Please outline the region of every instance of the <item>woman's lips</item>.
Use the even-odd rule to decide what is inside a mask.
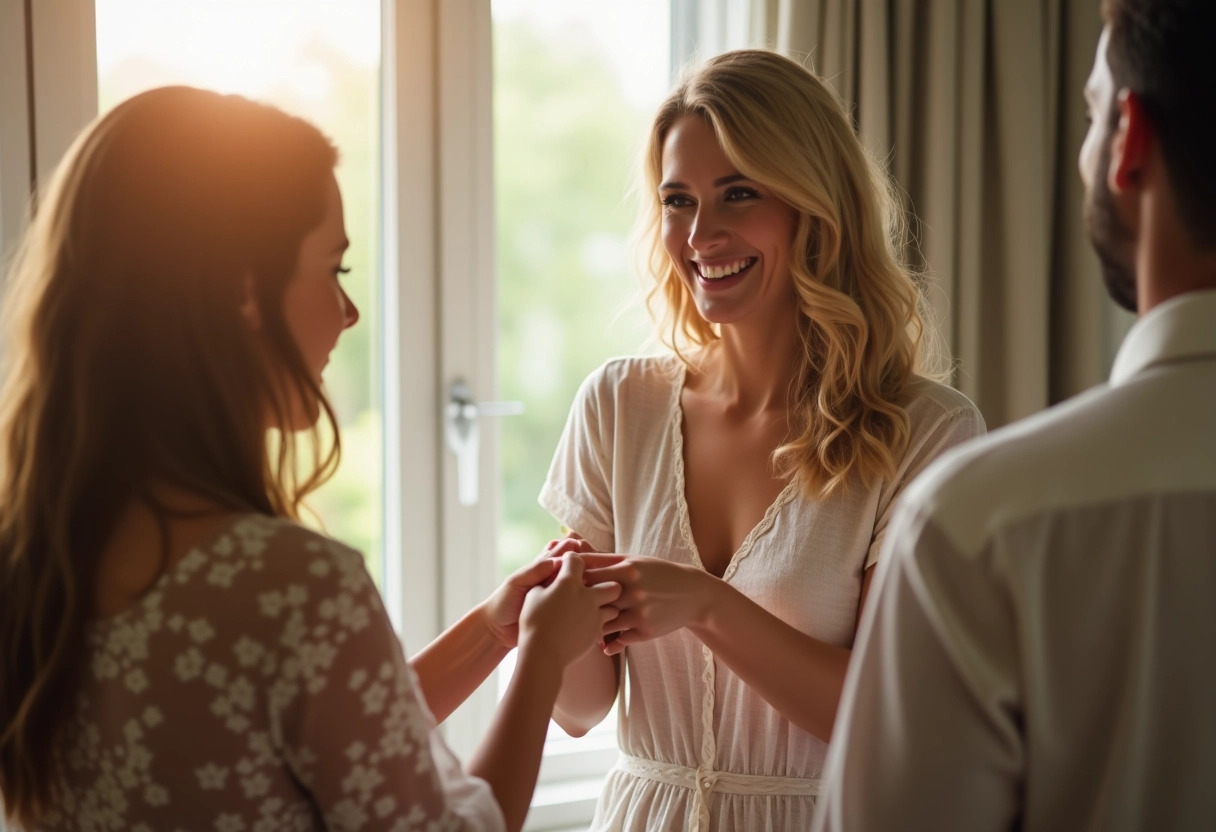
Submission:
[[[715,269],[694,262],[694,271],[698,284],[707,291],[720,291],[728,289],[738,284],[747,276],[758,261],[758,258],[745,258],[746,264],[733,274],[721,277],[706,277],[702,271],[710,271],[712,274]]]

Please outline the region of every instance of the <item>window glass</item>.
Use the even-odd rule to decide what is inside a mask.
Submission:
[[[500,431],[501,492],[498,549],[502,576],[535,557],[547,541],[561,534],[555,522],[536,501],[579,383],[607,358],[642,351],[651,334],[629,240],[638,205],[634,190],[639,148],[653,113],[668,91],[670,82],[670,6],[654,0],[615,0],[611,3],[572,3],[561,0],[494,0],[492,4],[494,61],[494,148],[498,322],[497,375],[499,397],[524,402],[525,413],[502,420]],[[580,750],[615,758],[614,714],[582,740],[571,740],[552,723],[548,754],[558,756]],[[512,666],[508,659],[499,678],[504,688]]]
[[[558,528],[535,501],[575,392],[585,376],[608,357],[639,352],[651,334],[628,240],[637,209],[633,191],[638,151],[648,123],[669,87],[669,8],[652,0],[619,0],[610,4],[550,2],[546,0],[494,0],[494,109],[499,395],[525,402],[525,414],[503,420],[501,438],[502,501],[499,546],[503,575],[531,559]]]

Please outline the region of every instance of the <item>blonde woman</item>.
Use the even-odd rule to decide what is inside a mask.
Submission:
[[[822,81],[796,62],[767,51],[738,51],[716,57],[688,77],[661,106],[649,135],[643,171],[644,228],[655,285],[650,298],[671,356],[611,360],[584,382],[539,500],[572,534],[552,550],[631,553],[621,564],[588,555],[592,578],[620,582],[619,616],[605,627],[607,644],[568,669],[553,717],[571,734],[580,735],[602,720],[619,695],[620,762],[609,777],[592,824],[595,830],[807,830],[857,623],[893,502],[911,479],[941,452],[984,432],[982,417],[963,395],[924,376],[917,286],[899,259],[900,213],[880,167],[867,157],[839,101]]]
[[[579,559],[528,566],[408,663],[358,553],[295,523],[302,499],[333,471],[339,451],[322,443],[317,420],[333,420],[320,377],[340,334],[359,319],[340,282],[346,239],[333,147],[315,127],[278,110],[237,97],[171,86],[130,98],[87,129],[72,148],[43,199],[8,282],[4,383],[0,398],[0,796],[8,822],[27,829],[219,830],[408,829],[518,830],[524,821],[562,668],[593,646],[619,587],[585,587]],[[434,729],[517,644],[520,665],[485,742],[464,771]],[[295,451],[303,441],[318,464],[308,466]]]

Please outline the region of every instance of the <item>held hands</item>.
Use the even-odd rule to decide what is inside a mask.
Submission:
[[[565,537],[549,541],[542,553],[542,557],[553,558],[559,558],[570,552],[581,554],[594,553],[595,549],[575,532],[568,532]]]
[[[590,544],[572,531],[564,538],[550,541],[545,550],[547,556],[555,559],[576,552],[585,564],[584,578],[589,583],[612,581],[621,587],[620,595],[612,604],[620,613],[604,624],[602,646],[606,655],[619,655],[627,646],[656,638],[703,620],[711,605],[711,594],[717,587],[719,580],[696,567],[651,557],[596,553]]]
[[[487,628],[506,649],[517,647],[519,630],[519,618],[527,592],[534,587],[551,583],[559,571],[559,562],[546,557],[541,558],[519,569],[507,578],[482,605],[482,615]]]
[[[621,587],[620,595],[611,603],[620,611],[616,617],[606,620],[602,631],[605,637],[616,634],[616,638],[606,641],[604,652],[608,655],[620,654],[627,646],[660,637],[703,620],[711,606],[711,597],[718,580],[701,569],[652,557],[589,554],[580,556],[586,562],[585,580],[589,582],[613,581]]]
[[[559,571],[561,563],[560,556],[570,552],[580,553],[593,551],[590,545],[576,534],[571,533],[568,537],[550,541],[535,561],[522,567],[508,577],[479,607],[485,626],[507,650],[517,647],[519,631],[519,620],[525,597],[533,587],[547,587],[553,582]],[[613,562],[621,559],[615,556]]]
[[[556,576],[548,586],[536,586],[524,596],[518,623],[518,640],[521,648],[538,645],[549,651],[562,666],[568,665],[586,653],[599,642],[603,629],[618,614],[612,603],[620,595],[621,587],[615,583],[599,582],[588,585],[584,572],[584,564],[580,555],[572,553],[561,558]],[[545,559],[551,563],[558,562],[554,559]]]

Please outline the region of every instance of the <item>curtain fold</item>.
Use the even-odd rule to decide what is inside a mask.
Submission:
[[[1083,191],[1074,164],[1085,129],[1082,91],[1102,24],[1093,0],[751,0],[747,44],[773,48],[806,63],[830,82],[851,109],[864,144],[887,165],[906,196],[919,246],[912,259],[931,276],[926,296],[956,366],[954,383],[978,404],[992,428],[1022,417],[1104,380],[1127,320],[1106,298],[1082,222]]]
[[[7,264],[25,224],[28,200],[32,187],[32,172],[29,86],[27,73],[28,39],[27,4],[10,0],[0,0],[0,113],[4,114],[0,121],[0,286],[4,279],[3,266]],[[0,820],[0,831],[4,822]]]

